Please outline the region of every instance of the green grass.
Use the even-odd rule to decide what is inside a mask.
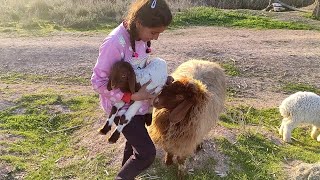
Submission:
[[[238,76],[240,75],[240,71],[234,64],[230,63],[223,63],[222,66],[225,71],[227,75],[232,76]]]
[[[295,159],[309,163],[314,163],[319,162],[320,158],[318,155],[320,152],[318,143],[310,137],[311,127],[299,127],[294,130],[292,134],[297,140],[291,144],[277,145],[261,133],[265,131],[281,138],[277,133],[276,127],[280,126],[281,120],[281,116],[276,108],[258,110],[253,108],[239,106],[241,107],[232,107],[228,108],[227,113],[220,117],[222,120],[220,124],[231,129],[241,129],[245,126],[251,125],[259,128],[255,131],[248,130],[239,134],[235,144],[230,143],[225,138],[216,139],[219,149],[231,158],[231,163],[228,167],[232,167],[227,179],[285,179],[282,165],[286,159],[289,160]],[[265,130],[259,127],[264,127]]]
[[[66,84],[86,85],[90,85],[90,81],[89,77],[87,78],[82,77],[78,76],[69,76],[49,75],[41,75],[22,73],[18,73],[13,72],[5,74],[0,74],[0,81],[4,83],[11,84],[31,83],[50,83],[58,85],[63,84],[68,85]]]
[[[90,158],[86,158],[89,149],[76,144],[81,137],[74,137],[74,132],[86,124],[86,118],[95,117],[99,97],[95,95],[82,95],[76,92],[77,96],[70,96],[70,92],[57,92],[51,89],[32,94],[26,94],[14,101],[15,105],[0,112],[0,134],[14,136],[15,140],[5,139],[0,141],[2,152],[0,159],[13,167],[12,175],[21,172],[26,174],[26,179],[112,179],[120,168],[112,166],[114,150],[112,148],[107,151],[112,153],[99,152]],[[243,106],[228,107],[226,112],[221,117],[220,124],[233,132],[238,131],[236,143],[231,143],[223,137],[210,139],[217,149],[229,158],[228,165],[229,169],[228,174],[224,179],[285,179],[282,165],[288,160],[298,160],[308,163],[315,163],[319,161],[320,145],[310,138],[310,127],[297,127],[291,135],[296,139],[292,144],[282,144],[276,143],[264,134],[267,133],[275,138],[282,139],[275,129],[280,126],[281,118],[277,108],[259,109]],[[217,159],[209,158],[202,162],[203,166],[194,169],[193,174],[186,174],[186,179],[207,180],[221,179],[214,171]],[[146,172],[152,176],[157,176],[164,180],[178,179],[176,164],[167,168],[159,158],[154,163]],[[256,130],[248,128],[249,126],[256,127]],[[64,130],[71,127],[79,127],[74,129]],[[57,110],[57,106],[61,108],[65,111]],[[108,177],[105,171],[109,173]]]
[[[129,1],[118,1],[114,3],[107,1],[98,1],[94,2],[89,0],[76,3],[72,1],[56,0],[51,1],[37,0],[30,0],[23,3],[16,1],[8,1],[0,0],[0,32],[11,34],[41,36],[50,34],[61,31],[66,32],[101,32],[108,33],[121,22],[126,10]],[[307,30],[318,29],[305,24],[299,23],[278,21],[273,19],[257,15],[243,11],[231,11],[207,7],[195,7],[193,8],[183,9],[182,12],[174,12],[174,18],[170,28],[182,28],[190,26],[215,26],[238,27],[248,28],[269,29],[300,29]]]
[[[2,140],[1,145],[3,147],[0,159],[14,168],[12,174],[22,172],[27,173],[25,179],[47,179],[64,174],[71,168],[74,164],[67,168],[59,168],[56,163],[60,158],[71,158],[85,155],[87,150],[82,148],[76,149],[71,144],[72,133],[80,127],[88,123],[85,119],[89,117],[94,117],[94,113],[97,108],[97,96],[87,95],[80,95],[76,97],[72,97],[64,96],[58,93],[51,92],[41,93],[25,95],[15,101],[15,106],[11,107],[0,112],[0,134],[8,134],[12,137],[16,137],[17,140],[11,142],[10,140]],[[94,161],[85,160],[87,161],[77,162],[84,166],[91,163],[103,163],[109,159],[102,156]],[[67,176],[74,177],[79,177],[79,173],[71,172]],[[57,105],[66,110],[65,112],[56,110]],[[71,127],[75,127],[68,130],[64,130]],[[81,177],[85,177],[85,174],[81,174]],[[77,165],[78,170],[81,167]],[[63,178],[61,175],[59,178]]]
[[[294,93],[300,91],[308,91],[313,92],[317,94],[320,94],[320,89],[319,89],[314,86],[308,84],[300,83],[287,83],[282,86],[282,90],[286,92],[287,93],[291,93],[289,94]]]
[[[269,29],[291,29],[295,30],[299,29],[306,30],[314,29],[313,27],[303,24],[273,20],[273,19],[260,16],[254,16],[247,13],[239,12],[235,11],[233,12],[229,11],[229,12],[214,8],[206,7],[196,7],[187,10],[183,12],[176,14],[174,21],[172,25],[174,27],[197,26],[215,26],[238,27],[248,28]]]

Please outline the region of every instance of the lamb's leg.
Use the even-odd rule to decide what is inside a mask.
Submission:
[[[173,164],[173,154],[167,152],[165,156],[165,163],[166,165],[170,165]]]
[[[283,128],[283,140],[288,143],[292,141],[291,138],[291,131],[296,127],[296,123],[293,121],[286,121]]]
[[[118,110],[116,106],[113,106],[108,119],[107,120],[104,126],[100,129],[99,128],[99,133],[103,135],[106,135],[111,129],[111,127],[115,117]]]
[[[116,129],[113,133],[111,137],[110,137],[108,141],[111,143],[114,143],[119,139],[120,135],[120,134],[125,126],[130,123],[130,122],[132,118],[137,112],[141,106],[142,104],[142,102],[140,101],[136,101],[130,106],[124,115],[122,115],[119,121],[119,124]]]
[[[177,159],[178,163],[178,178],[179,180],[183,180],[185,179],[186,171],[187,167],[186,169],[186,165],[185,163],[186,157],[179,157],[178,155]]]
[[[125,103],[122,101],[121,101],[117,103],[113,106],[108,119],[107,120],[106,125],[105,123],[104,127],[99,130],[99,133],[104,135],[108,133],[107,132],[111,130],[111,127],[113,123],[119,109],[124,106]]]
[[[288,120],[287,118],[284,118],[281,123],[281,125],[279,129],[279,134],[282,135],[283,135],[283,130],[285,122],[289,121]]]
[[[320,133],[318,130],[318,127],[314,125],[312,127],[311,136],[313,139],[317,139],[317,135],[318,137]]]

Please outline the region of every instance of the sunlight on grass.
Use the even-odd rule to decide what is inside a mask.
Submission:
[[[59,85],[63,84],[65,85],[69,84],[84,85],[90,85],[90,81],[89,77],[87,78],[82,77],[78,76],[69,76],[49,75],[42,75],[34,74],[14,73],[8,73],[6,74],[0,74],[0,81],[4,83],[11,84],[31,83],[47,83],[49,82],[53,84]]]
[[[317,94],[320,94],[320,89],[319,89],[314,86],[306,84],[300,83],[287,83],[282,86],[282,90],[286,92],[287,93],[294,93],[300,91],[308,91],[313,92]]]
[[[88,96],[66,97],[53,93],[34,94],[26,95],[15,101],[16,105],[3,111],[0,111],[0,126],[1,130],[0,134],[8,134],[13,137],[17,137],[17,141],[11,142],[1,141],[4,146],[0,159],[12,165],[13,169],[12,173],[27,172],[27,179],[45,179],[56,176],[52,173],[59,170],[57,166],[57,160],[63,157],[73,157],[80,156],[88,150],[80,149],[77,150],[70,146],[71,134],[78,128],[69,129],[66,131],[63,130],[71,127],[85,125],[87,117],[94,116],[93,114],[97,108],[97,102],[98,100],[96,96]],[[55,109],[60,106],[64,107],[59,110]],[[75,173],[74,177],[78,177],[79,173]],[[83,164],[88,164],[88,162],[84,162]]]
[[[97,1],[89,0],[77,2],[76,1],[56,0],[50,1],[32,0],[22,3],[18,1],[8,1],[0,0],[0,32],[10,34],[18,34],[24,36],[42,36],[62,31],[65,32],[99,32],[108,33],[122,21],[130,1]],[[183,9],[178,8],[179,12],[174,12],[174,17],[173,22],[170,28],[181,28],[191,26],[216,26],[239,27],[265,29],[295,29],[310,30],[316,28],[300,23],[278,21],[273,19],[257,15],[244,11],[231,11],[207,7],[201,7],[187,8],[187,6]]]
[[[301,29],[308,30],[313,28],[307,25],[290,22],[285,22],[274,20],[264,17],[257,16],[253,16],[249,14],[237,12],[228,12],[214,8],[206,7],[197,7],[186,10],[185,12],[177,13],[172,26],[176,27],[193,26],[217,26],[240,27],[248,28],[269,29]]]

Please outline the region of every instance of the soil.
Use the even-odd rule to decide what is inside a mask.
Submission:
[[[241,104],[253,106],[258,108],[278,106],[282,99],[288,96],[281,91],[281,87],[287,82],[308,84],[320,88],[320,35],[319,31],[296,30],[267,30],[241,29],[218,27],[195,27],[186,29],[172,30],[167,31],[161,35],[158,41],[154,41],[152,45],[153,51],[153,56],[158,56],[168,61],[170,73],[181,63],[190,59],[201,59],[223,63],[230,63],[237,67],[240,71],[240,75],[235,77],[228,76],[228,88],[236,92],[235,97],[227,103],[232,104]],[[95,63],[98,53],[99,46],[106,35],[104,34],[97,34],[88,36],[73,34],[63,34],[61,35],[46,37],[28,37],[10,38],[0,37],[0,68],[1,74],[12,72],[39,74],[53,76],[79,76],[87,78],[88,82],[91,74],[91,70]],[[5,105],[9,103],[1,102]]]

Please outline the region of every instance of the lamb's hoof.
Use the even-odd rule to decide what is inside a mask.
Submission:
[[[292,143],[292,142],[291,138],[287,138],[289,139],[283,139],[284,142],[288,143]]]
[[[114,131],[114,132],[110,138],[108,140],[109,143],[117,143],[115,142],[119,139],[120,135],[120,132],[116,131]]]
[[[120,125],[121,125],[125,124],[129,121],[124,118],[126,118],[123,114],[120,119]]]
[[[98,131],[101,135],[105,135],[111,130],[111,126],[105,126]]]

